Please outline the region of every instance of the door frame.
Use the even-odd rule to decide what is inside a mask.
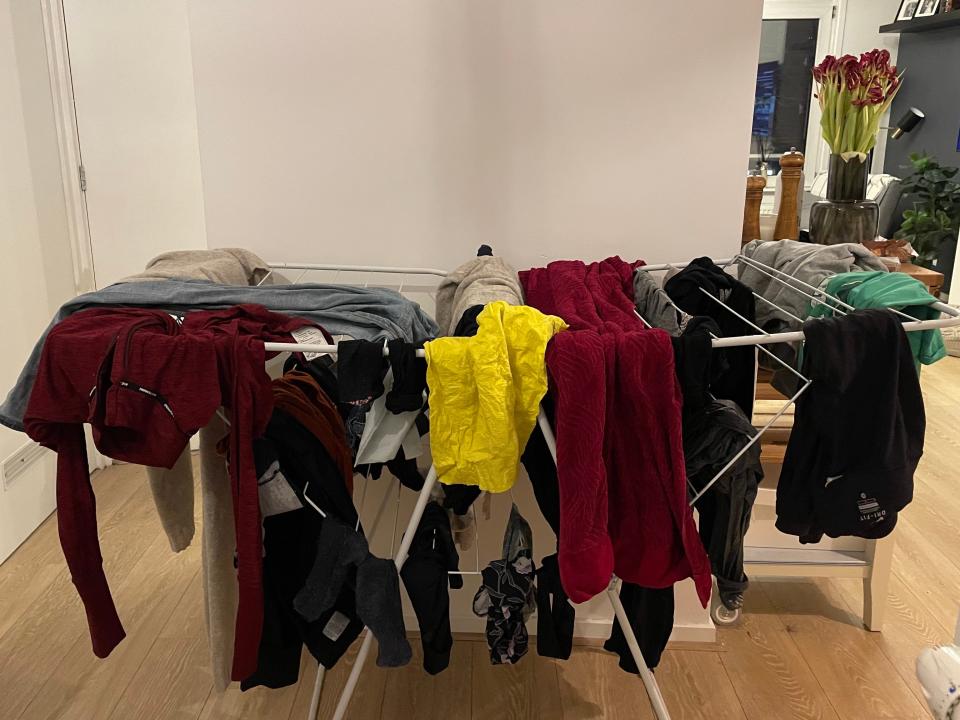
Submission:
[[[60,176],[66,211],[75,293],[80,294],[96,290],[94,262],[84,189],[81,182],[82,158],[75,110],[72,77],[70,67],[69,48],[62,0],[40,0],[50,88],[60,164]],[[112,460],[98,451],[87,428],[86,433],[89,470],[102,469],[112,464]]]
[[[61,0],[40,0],[50,88],[59,152],[61,181],[66,209],[68,233],[71,250],[75,291],[79,294],[96,290],[93,255],[84,189],[81,184],[82,158],[75,110],[72,77],[70,68],[69,47],[63,8]]]

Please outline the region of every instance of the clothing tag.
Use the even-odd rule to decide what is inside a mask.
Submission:
[[[323,635],[332,641],[337,641],[349,624],[351,619],[336,610],[324,628]]]
[[[312,326],[306,326],[290,332],[292,336],[297,343],[304,344],[328,344],[326,339],[320,329]],[[305,358],[308,362],[329,353],[310,352],[303,352]]]
[[[258,489],[261,513],[264,517],[268,517],[299,509],[303,507],[298,497],[280,470],[278,462],[274,461],[258,480]]]

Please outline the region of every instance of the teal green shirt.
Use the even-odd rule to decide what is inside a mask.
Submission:
[[[830,277],[821,289],[858,309],[879,308],[897,309],[919,320],[936,319],[941,313],[930,305],[936,301],[921,282],[903,273],[878,271],[874,272],[851,272],[838,274]],[[910,346],[919,371],[919,363],[930,365],[947,355],[941,331],[935,329],[907,333]],[[810,312],[810,317],[822,317],[832,315],[831,304],[815,303]]]

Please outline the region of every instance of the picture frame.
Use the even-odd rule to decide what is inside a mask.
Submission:
[[[914,18],[928,17],[936,15],[939,9],[940,0],[920,0]]]
[[[896,21],[908,21],[913,19],[920,4],[920,0],[902,0],[901,4],[896,17]]]

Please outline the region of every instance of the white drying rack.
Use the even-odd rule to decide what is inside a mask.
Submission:
[[[805,392],[812,382],[762,346],[770,344],[800,342],[804,340],[804,332],[767,333],[740,315],[721,300],[703,291],[712,299],[755,329],[759,334],[734,337],[712,338],[712,348],[755,346],[796,375],[802,383],[798,390],[755,436],[699,491],[691,487],[692,495],[691,506],[719,480],[736,462],[787,410]],[[607,595],[622,629],[657,720],[669,720],[670,715],[652,671],[646,665],[634,632],[618,594],[619,579],[614,575],[607,589]],[[309,271],[336,272],[337,279],[342,272],[446,277],[447,272],[436,268],[297,263],[279,263],[270,263],[270,275],[275,270],[300,270],[300,274],[292,283],[297,284]],[[856,309],[846,303],[769,266],[742,255],[716,262],[724,267],[741,262],[817,302],[828,304],[836,313]],[[394,562],[399,571],[406,559],[416,531],[437,481],[437,470],[431,466],[395,555]],[[367,630],[333,715],[334,720],[343,720],[373,643],[373,635]],[[960,325],[960,311],[941,302],[934,302],[931,306],[950,317],[921,321],[897,311],[904,319],[904,331],[913,332]],[[265,350],[275,352],[308,352],[337,354],[337,345],[293,343],[265,343]],[[307,720],[316,720],[325,674],[325,666],[319,665]],[[541,409],[537,419],[555,464],[556,460],[556,441],[545,412]],[[653,272],[684,268],[686,262],[644,266],[645,270]],[[774,307],[797,320],[802,320],[754,292],[757,299]],[[382,505],[370,530],[372,536],[384,509]],[[423,350],[416,353],[423,358]],[[856,577],[869,577],[866,573]]]

